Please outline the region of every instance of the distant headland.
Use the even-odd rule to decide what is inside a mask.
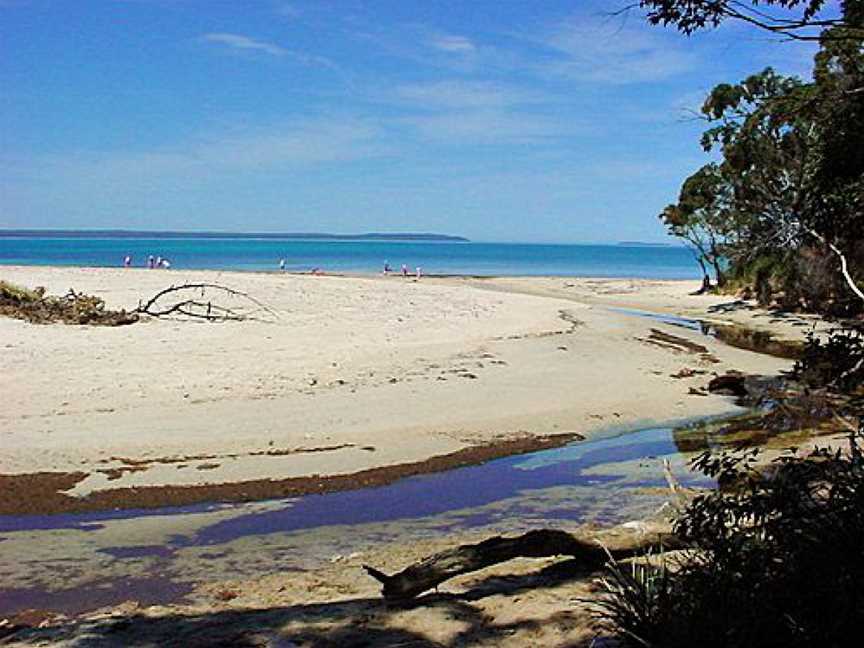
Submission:
[[[627,247],[671,247],[672,243],[656,242],[627,241],[621,241],[616,245]]]
[[[263,233],[175,231],[118,230],[112,229],[100,230],[13,229],[0,229],[0,238],[101,238],[124,239],[227,239],[316,240],[387,241],[461,242],[469,242],[467,238],[456,236],[431,233],[381,233],[375,232],[355,234],[309,233],[296,232],[276,233],[269,232]]]

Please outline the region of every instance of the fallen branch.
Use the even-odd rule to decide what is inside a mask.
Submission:
[[[160,291],[144,302],[140,302],[134,313],[156,317],[183,316],[194,319],[201,319],[212,322],[257,320],[266,319],[259,316],[262,312],[272,318],[279,318],[275,311],[249,294],[220,284],[208,283],[187,283],[176,286],[171,286]],[[250,304],[255,308],[232,308],[215,303],[212,299],[206,299],[208,291],[215,292],[231,298],[238,298]],[[174,297],[174,301],[167,300]]]
[[[453,577],[472,572],[519,557],[537,558],[555,556],[570,556],[578,560],[587,568],[594,569],[602,567],[609,558],[605,549],[598,543],[579,539],[564,531],[546,529],[532,531],[513,538],[493,537],[476,544],[464,545],[435,554],[393,575],[388,575],[370,566],[364,565],[366,572],[382,584],[382,594],[384,598],[392,601],[411,599]],[[614,559],[629,558],[643,553],[647,548],[657,546],[659,542],[647,540],[637,546],[610,551]],[[673,535],[663,538],[663,545],[669,548],[679,548],[683,545]]]

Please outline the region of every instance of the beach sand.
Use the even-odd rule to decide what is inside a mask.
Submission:
[[[790,361],[728,347],[707,335],[614,310],[622,308],[740,318],[789,336],[802,336],[798,322],[760,320],[758,311],[710,309],[729,299],[691,295],[695,282],[534,278],[404,280],[400,277],[349,277],[203,271],[174,271],[6,266],[0,274],[8,281],[61,294],[71,288],[103,297],[110,308],[129,307],[170,284],[213,281],[249,293],[272,308],[277,317],[269,321],[210,323],[162,319],[117,328],[31,324],[13,319],[0,319],[0,442],[5,450],[0,455],[0,512],[50,512],[202,501],[255,499],[350,487],[350,480],[333,478],[359,474],[358,483],[382,483],[399,476],[648,424],[735,411],[729,397],[690,394],[727,369],[769,375],[790,367]],[[700,372],[689,378],[671,377],[686,367]]]
[[[722,296],[694,296],[695,282],[554,278],[429,278],[309,276],[283,274],[30,267],[5,267],[2,279],[62,295],[70,288],[102,296],[110,307],[128,307],[172,283],[216,282],[247,292],[275,310],[273,321],[210,323],[155,319],[120,328],[40,325],[0,318],[0,513],[47,513],[263,499],[381,484],[405,476],[662,423],[739,411],[731,398],[703,392],[711,376],[733,370],[770,376],[790,367],[792,361],[734,348],[698,331],[628,312],[633,310],[687,316],[716,323],[734,322],[799,341],[813,320],[767,312]],[[555,524],[615,546],[653,531],[666,494],[640,487],[643,479],[656,479],[657,462],[632,461],[597,467],[594,472],[632,475],[618,502],[588,486],[563,488],[514,494],[509,500],[432,517],[243,535],[211,545],[193,540],[200,531],[293,505],[285,499],[180,514],[108,518],[79,528],[76,522],[4,534],[0,570],[17,601],[50,589],[71,608],[106,597],[109,607],[70,622],[39,610],[18,615],[11,622],[50,627],[14,632],[9,645],[220,645],[305,646],[382,645],[588,645],[592,636],[589,599],[595,597],[590,572],[574,571],[566,559],[518,560],[450,581],[415,606],[394,607],[381,602],[377,585],[360,567],[369,563],[389,573],[454,544]],[[570,507],[595,520],[617,507],[614,517],[643,521],[605,530],[545,518],[543,512]],[[175,582],[186,588],[184,604],[147,606],[148,590],[163,598]],[[171,563],[161,562],[159,549],[171,546]],[[525,519],[502,514],[511,510],[533,511]],[[127,591],[130,602],[116,606],[117,591]],[[489,518],[473,532],[465,520]],[[672,470],[683,471],[684,455],[676,455]],[[683,369],[695,370],[689,378],[672,377]]]

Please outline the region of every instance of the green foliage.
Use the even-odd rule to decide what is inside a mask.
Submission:
[[[648,11],[647,18],[650,23],[671,26],[688,35],[704,29],[716,27],[728,20],[737,20],[785,37],[798,40],[819,40],[819,35],[814,30],[838,26],[850,28],[861,27],[863,11],[860,0],[841,0],[839,13],[834,3],[823,0],[723,0],[640,0],[639,5]]]
[[[864,111],[864,33],[853,39],[849,27],[834,27],[823,32],[824,40],[815,61],[814,82],[779,75],[770,67],[735,84],[720,84],[711,91],[700,112],[709,125],[700,139],[704,151],[721,155],[720,161],[703,166],[683,182],[677,203],[666,207],[660,215],[670,234],[682,238],[694,248],[702,266],[713,266],[720,284],[725,275],[763,302],[790,308],[806,308],[841,316],[860,312],[864,305],[854,298],[839,270],[839,253],[845,256],[854,276],[864,265]]]
[[[705,165],[684,181],[677,204],[666,207],[660,217],[671,234],[683,238],[697,250],[700,257],[714,268],[719,284],[723,284],[722,258],[729,262],[731,273],[740,275],[740,268],[753,262],[757,258],[799,241],[801,233],[798,221],[808,195],[811,160],[807,155],[814,142],[810,123],[797,107],[806,88],[799,80],[783,77],[768,68],[736,85],[721,84],[710,93],[702,108],[702,113],[711,126],[702,135],[702,147],[709,152],[719,148],[723,161]]]
[[[599,626],[619,637],[623,645],[660,648],[758,646],[763,647],[858,646],[864,614],[864,461],[860,446],[863,431],[851,435],[847,450],[818,449],[805,456],[789,453],[771,463],[768,470],[758,469],[758,451],[698,455],[692,464],[719,483],[721,488],[694,499],[675,522],[675,533],[694,548],[673,562],[644,566],[628,575],[622,566],[611,564],[609,576],[602,582],[606,593],[598,608]]]
[[[795,379],[813,388],[829,388],[847,393],[858,389],[864,382],[864,336],[858,329],[840,329],[831,332],[827,337],[820,337],[812,333],[808,334],[802,356],[795,364],[792,374]]]
[[[678,203],[666,207],[660,216],[670,234],[683,239],[691,246],[704,275],[708,277],[706,265],[712,267],[719,285],[724,282],[724,274],[722,266],[722,249],[725,245],[726,238],[732,234],[728,226],[730,222],[724,207],[723,184],[719,169],[716,164],[707,164],[687,180],[681,190]]]

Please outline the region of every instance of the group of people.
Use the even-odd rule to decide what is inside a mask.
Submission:
[[[165,257],[149,255],[147,261],[146,267],[149,269],[169,269],[171,265],[170,261]],[[130,255],[125,255],[123,263],[124,267],[128,268],[132,267],[133,261],[133,257]]]
[[[324,273],[323,269],[319,267],[315,267],[310,270],[311,274],[318,275],[323,275]],[[279,262],[278,266],[280,271],[286,271],[286,259],[282,258]]]
[[[406,278],[412,275],[419,280],[422,276],[422,268],[418,265],[413,272],[409,272],[408,265],[403,263],[400,270],[401,276]],[[393,269],[388,261],[385,261],[383,267],[383,274],[387,276],[393,273]],[[278,266],[279,270],[283,272],[286,271],[286,259],[284,258],[279,260]],[[324,274],[322,269],[320,267],[316,267],[311,270],[311,274],[318,275]]]
[[[383,274],[386,276],[390,275],[393,271],[392,267],[390,266],[389,261],[385,261],[383,268]],[[409,274],[409,270],[407,265],[403,263],[401,266],[401,276],[408,278]],[[416,279],[420,279],[422,275],[422,268],[418,265],[413,273]]]

